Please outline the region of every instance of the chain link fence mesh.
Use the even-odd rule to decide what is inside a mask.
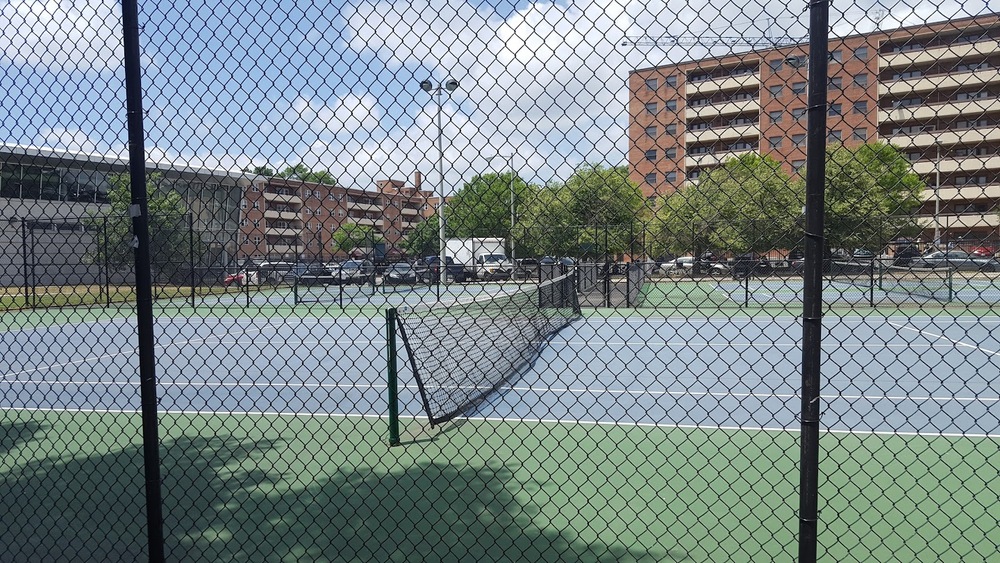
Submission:
[[[590,1],[569,3],[349,2],[302,4],[262,0],[216,4],[151,2],[138,5],[138,58],[126,54],[129,4],[12,2],[0,11],[2,80],[0,294],[0,552],[4,561],[152,560],[451,561],[989,561],[1000,554],[1000,340],[1000,230],[1000,16],[986,2],[804,5]],[[129,136],[125,102],[141,102],[141,136]],[[141,98],[127,99],[125,67],[141,69]],[[144,147],[145,163],[130,162],[128,147]]]

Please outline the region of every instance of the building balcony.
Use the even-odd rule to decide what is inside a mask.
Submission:
[[[288,228],[266,227],[264,231],[266,235],[288,237],[292,237],[296,236],[300,234],[300,229]]]
[[[995,228],[1000,226],[1000,217],[995,213],[968,213],[966,214],[939,214],[936,221],[934,215],[923,215],[918,217],[917,221],[920,226],[925,229],[932,229],[936,225],[939,229],[946,230],[966,230],[974,228]]]
[[[689,97],[695,94],[706,94],[723,91],[731,91],[746,88],[760,88],[760,80],[759,73],[749,73],[740,76],[724,77],[695,82],[689,82],[685,83],[685,95]]]
[[[405,207],[400,209],[400,213],[403,215],[412,216],[417,216],[420,214],[420,210],[416,209],[406,208]]]
[[[992,127],[952,131],[940,131],[912,134],[898,134],[883,138],[884,141],[901,148],[922,148],[935,146],[970,145],[996,141],[1000,143],[1000,128]]]
[[[972,157],[954,158],[944,158],[938,161],[930,160],[923,160],[912,163],[913,169],[917,174],[926,175],[934,174],[935,172],[946,173],[966,172],[971,174],[983,171],[989,169],[996,170],[1000,170],[1000,156],[986,157],[970,156]]]
[[[926,93],[944,89],[970,88],[974,86],[982,87],[991,84],[1000,84],[1000,73],[995,69],[985,69],[973,72],[950,73],[893,81],[889,80],[881,82],[878,86],[878,96],[895,95],[904,96],[922,93]]]
[[[344,221],[344,223],[354,224],[364,226],[381,227],[383,222],[381,219],[361,218],[351,217],[347,217]]]
[[[928,121],[940,118],[951,119],[961,116],[966,116],[970,119],[976,118],[987,112],[1000,112],[1000,99],[994,98],[957,102],[951,102],[940,104],[924,105],[909,107],[902,107],[890,110],[879,109],[877,118],[879,123],[899,123],[917,120]]]
[[[1000,183],[986,186],[969,186],[955,187],[953,186],[941,187],[935,191],[932,185],[927,186],[921,194],[921,199],[925,201],[934,201],[936,192],[938,199],[943,202],[958,201],[973,201],[985,199],[995,201],[1000,200]]]
[[[734,101],[695,107],[686,105],[683,118],[687,120],[698,118],[704,118],[754,112],[759,114],[760,108],[759,100],[753,99],[752,100]]]
[[[905,68],[915,65],[930,64],[962,59],[979,55],[988,55],[1000,51],[1000,41],[994,40],[985,40],[980,42],[951,46],[945,46],[922,50],[879,55],[879,69],[894,68]]]
[[[267,253],[270,254],[283,254],[281,255],[292,254],[296,255],[304,250],[304,245],[275,244],[269,244],[267,247]]]
[[[347,208],[351,210],[369,211],[373,211],[382,212],[382,205],[372,204],[359,203],[347,201],[345,204]]]
[[[757,152],[749,148],[748,150],[719,152],[710,154],[690,156],[685,156],[685,168],[688,169],[700,167],[714,166],[722,164],[745,154]]]
[[[265,201],[269,202],[293,204],[302,205],[303,201],[298,195],[287,195],[265,192],[262,194]]]
[[[284,211],[268,210],[270,209],[264,211],[263,215],[266,220],[284,220],[291,221],[300,219],[299,211]]]
[[[759,138],[760,134],[760,127],[756,124],[751,124],[732,127],[721,127],[685,133],[685,142],[689,145],[697,143],[716,141],[724,141],[737,140],[744,137],[751,138]]]

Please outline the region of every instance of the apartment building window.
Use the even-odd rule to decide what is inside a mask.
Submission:
[[[989,152],[986,147],[978,146],[976,147],[972,147],[956,148],[954,151],[954,156],[958,157],[979,156],[985,156],[989,154]]]
[[[890,52],[893,53],[897,53],[924,49],[924,44],[915,42],[899,45],[892,45]]]
[[[259,201],[254,201],[252,207],[254,209],[258,209],[260,208],[259,203]]]
[[[955,129],[969,129],[981,127],[987,127],[991,125],[990,120],[986,119],[980,119],[976,120],[964,120],[955,122]]]
[[[646,135],[647,136],[653,138],[657,137],[657,127],[655,126],[647,126],[644,131]]]
[[[665,128],[665,133],[668,135],[675,135],[677,132],[677,124],[668,124]]]
[[[319,216],[320,216],[324,215],[324,209],[322,208],[318,208],[314,210],[314,215]]]
[[[649,113],[655,116],[658,112],[658,104],[655,102],[650,102],[645,104],[645,110]]]
[[[793,108],[791,111],[791,115],[793,119],[797,120],[801,120],[806,117],[806,108]]]
[[[735,126],[751,125],[755,123],[754,119],[742,117],[744,118],[736,118],[730,121],[730,125]]]
[[[979,62],[958,64],[955,68],[954,72],[972,72],[989,69],[991,67],[987,61],[981,61]]]
[[[669,159],[673,159],[676,158],[677,154],[677,149],[675,148],[669,148],[664,151],[664,157]]]
[[[830,104],[828,110],[828,116],[835,117],[833,116],[838,116],[842,115],[842,104]]]
[[[842,90],[842,77],[830,77],[828,83],[828,91],[837,91]]]
[[[677,179],[677,172],[675,171],[670,171],[672,172],[667,172],[665,175],[665,181],[669,183],[675,183]]]
[[[688,129],[692,131],[697,131],[706,130],[711,128],[711,123],[704,122],[702,123],[697,123],[689,125]]]
[[[243,210],[247,209],[247,202],[244,198],[244,200],[241,200],[240,207],[240,209],[244,209]]]
[[[657,150],[653,149],[645,151],[645,157],[647,161],[650,161],[655,162],[657,159]]]
[[[655,91],[658,87],[658,80],[654,78],[645,79],[645,87],[650,90]]]
[[[783,111],[772,111],[767,114],[771,122],[775,124],[782,122]]]
[[[312,190],[307,189],[305,190],[304,191],[304,198],[307,199],[311,197],[312,195]]]
[[[892,74],[891,80],[901,80],[905,79],[918,78],[923,76],[923,71],[919,70],[910,70]]]
[[[853,84],[858,87],[865,88],[868,86],[869,80],[869,75],[866,73],[861,73],[853,76]]]
[[[911,97],[907,98],[901,99],[893,103],[893,106],[897,108],[900,107],[910,107],[919,105],[923,104],[923,97]]]
[[[783,66],[783,59],[773,59],[767,62],[772,72],[778,72],[782,70]]]
[[[260,219],[253,219],[252,222],[253,227],[258,228],[259,228],[260,224]]]
[[[796,95],[806,93],[807,89],[807,82],[802,81],[800,82],[794,82],[791,87],[792,93]]]
[[[730,99],[733,101],[748,101],[753,99],[753,94],[748,92],[739,92],[732,95]]]
[[[337,212],[337,217],[342,218],[343,218],[346,216],[346,212],[342,209],[338,209]]]
[[[772,98],[777,99],[781,99],[783,92],[783,86],[778,85],[769,87],[769,92]]]
[[[906,153],[906,155],[907,159],[911,162],[920,160],[922,157],[922,153],[918,151],[916,152],[910,152]]]
[[[671,100],[667,100],[665,104],[665,109],[669,111],[676,111],[677,109],[677,100],[673,99]]]
[[[980,176],[956,176],[953,182],[955,186],[984,185],[989,183],[987,178],[984,174]]]
[[[646,184],[655,185],[657,182],[657,174],[655,173],[650,173],[645,176],[644,180]]]
[[[867,46],[864,46],[855,48],[854,53],[854,57],[859,60],[867,60],[869,56],[869,51]]]
[[[863,142],[867,140],[867,128],[855,128],[852,133],[852,140]]]
[[[694,147],[690,148],[688,152],[693,155],[711,154],[714,153],[714,147],[710,146],[701,146],[699,147]]]
[[[842,132],[838,130],[829,131],[827,141],[830,142],[842,142]]]
[[[853,110],[852,110],[854,114],[863,114],[861,115],[867,114],[868,110],[868,101],[858,101],[853,103]]]
[[[737,142],[730,145],[730,150],[739,151],[751,150],[755,147],[751,143],[747,142]]]
[[[956,95],[955,99],[960,101],[980,99],[990,98],[990,93],[984,90],[974,92],[963,92]]]
[[[792,142],[795,147],[801,147],[805,145],[806,141],[806,134],[797,134],[792,136]]]
[[[797,173],[801,172],[806,166],[806,160],[793,160],[792,165],[793,171]]]
[[[700,176],[701,172],[698,170],[693,170],[687,174],[688,179],[693,182],[698,180]]]
[[[677,85],[677,76],[675,75],[671,75],[667,77],[665,81],[667,86],[674,87],[678,86]]]
[[[255,246],[259,246],[262,242],[262,237],[258,236],[254,236],[256,237],[253,237],[253,243]]]
[[[843,54],[842,50],[834,50],[829,53],[829,60],[835,62],[843,62]]]
[[[255,193],[259,193],[260,189],[258,185],[257,184],[253,184],[251,188],[251,191]]]
[[[769,145],[770,149],[777,149],[782,147],[782,141],[783,137],[779,136],[769,137],[768,142],[769,140]]]
[[[245,227],[248,225],[248,221],[246,218],[242,218],[239,222],[240,227]]]

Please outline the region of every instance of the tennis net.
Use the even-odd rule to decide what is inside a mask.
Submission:
[[[572,275],[568,274],[533,286],[522,286],[519,291],[419,307],[397,309],[395,317],[397,326],[417,382],[420,396],[432,426],[472,411],[493,393],[537,359],[545,343],[560,330],[581,316]]]
[[[875,270],[873,262],[857,262],[827,261],[828,267],[823,276],[830,282],[845,284],[867,288],[872,288],[875,284]]]
[[[907,294],[907,295],[923,297],[945,302],[949,302],[954,298],[953,281],[954,270],[950,268],[925,268],[902,266],[886,266],[881,269],[879,277],[879,289],[886,292]]]

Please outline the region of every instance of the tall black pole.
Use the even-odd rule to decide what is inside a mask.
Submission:
[[[824,238],[824,201],[827,116],[828,16],[828,0],[812,0],[810,4],[809,81],[808,104],[804,274],[801,413],[799,540],[799,563],[814,563],[817,558],[818,528],[818,501],[821,363],[822,319],[822,277]]]
[[[131,197],[130,213],[134,237],[137,321],[141,407],[145,476],[149,562],[164,562],[158,428],[154,344],[152,282],[145,165],[138,12],[136,0],[122,0],[122,12],[125,80]]]

